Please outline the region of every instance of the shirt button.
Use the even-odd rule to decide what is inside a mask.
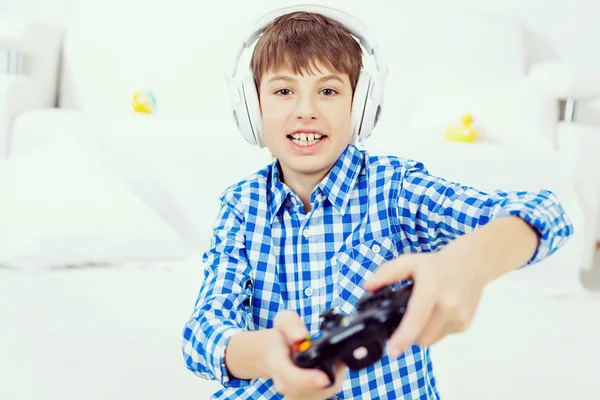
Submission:
[[[304,229],[303,233],[302,233],[304,237],[304,238],[308,238],[310,236],[310,232],[309,229]]]
[[[312,296],[313,292],[312,288],[310,287],[306,287],[304,291],[304,294],[308,297]]]
[[[381,250],[379,245],[376,244],[371,247],[373,248],[371,248],[374,253],[376,253],[376,254],[380,252],[380,250]]]

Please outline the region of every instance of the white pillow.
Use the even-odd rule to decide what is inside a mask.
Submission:
[[[250,146],[236,129],[230,116],[200,114],[196,117],[167,117],[151,116],[147,118],[127,117],[112,117],[104,119],[100,125],[103,154],[114,172],[136,195],[152,208],[196,251],[201,252],[208,249],[220,206],[219,198],[227,187],[265,167],[271,160],[268,150]]]
[[[469,112],[474,118],[474,126],[478,131],[479,139],[496,144],[518,147],[553,149],[555,128],[558,120],[558,104],[556,99],[540,90],[539,86],[527,77],[500,80],[493,83],[469,82],[438,71],[432,71],[426,74],[421,89],[415,100],[414,110],[404,134],[422,139],[424,138],[436,141],[443,141],[447,125],[460,126],[461,116]]]
[[[16,156],[0,164],[0,185],[2,192],[0,199],[0,264],[25,271],[37,271],[48,268],[97,264],[108,264],[136,260],[147,261],[184,258],[189,252],[178,235],[150,208],[143,203],[103,167],[101,162],[92,153],[84,151],[81,146],[69,145],[64,142],[57,142],[51,145]]]

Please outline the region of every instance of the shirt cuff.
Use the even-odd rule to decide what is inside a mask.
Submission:
[[[213,339],[210,341],[213,345],[211,350],[207,349],[207,359],[210,360],[210,364],[214,373],[214,379],[219,381],[225,388],[235,388],[249,386],[252,380],[247,379],[240,379],[235,377],[230,374],[226,366],[225,359],[225,350],[231,339],[235,334],[245,331],[244,329],[238,327],[224,326],[212,332]]]
[[[572,229],[568,221],[562,216],[553,216],[554,213],[543,207],[544,203],[534,208],[528,201],[510,203],[494,214],[494,219],[509,216],[515,216],[520,218],[536,231],[539,235],[539,244],[531,258],[523,265],[520,268],[534,264],[544,259],[556,251],[568,238]]]

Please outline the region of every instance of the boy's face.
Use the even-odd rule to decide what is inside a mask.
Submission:
[[[265,145],[279,161],[286,181],[292,177],[301,179],[305,177],[313,177],[320,179],[325,176],[347,146],[350,140],[352,95],[352,88],[347,74],[335,74],[319,64],[317,69],[313,69],[314,75],[306,73],[302,76],[287,70],[272,71],[263,75],[259,91]]]

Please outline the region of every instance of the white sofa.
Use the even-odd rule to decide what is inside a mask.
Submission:
[[[134,87],[152,88],[153,80],[137,80],[134,56],[125,71],[108,82],[108,73],[96,81],[98,68],[115,73],[114,56],[125,57],[130,48],[118,46],[120,38],[111,30],[94,49],[94,59],[86,50],[86,43],[99,43],[97,32],[104,19],[95,14],[109,11],[104,4],[99,10],[78,3],[79,18],[66,40],[68,81],[62,81],[69,109],[36,110],[18,115],[11,133],[11,158],[0,164],[0,181],[5,194],[0,200],[0,256],[14,269],[0,268],[0,319],[8,328],[0,331],[0,376],[7,377],[0,386],[0,398],[12,400],[36,399],[158,399],[185,397],[207,399],[217,384],[199,379],[186,370],[180,353],[181,331],[193,305],[202,277],[201,253],[207,245],[220,191],[235,180],[271,161],[268,152],[248,147],[237,132],[229,111],[224,84],[205,82],[210,96],[175,89],[192,83],[203,60],[193,59],[173,87],[166,86],[164,75],[153,83],[163,89],[157,115],[132,115],[128,103]],[[580,148],[566,153],[552,150],[534,152],[492,143],[457,145],[441,142],[432,129],[432,137],[413,140],[416,134],[395,123],[396,108],[413,100],[394,97],[403,90],[397,83],[410,79],[393,71],[381,125],[365,147],[374,151],[422,159],[433,173],[486,189],[551,187],[558,193],[578,231],[568,245],[540,265],[508,275],[488,288],[472,328],[465,334],[449,338],[432,349],[443,399],[453,400],[600,397],[595,380],[599,329],[590,316],[599,314],[600,301],[581,287],[578,273],[589,264],[590,205],[582,200],[584,159],[577,156],[596,132],[565,123],[561,136],[561,148]],[[491,16],[492,25],[475,16],[482,35],[504,44],[507,31],[513,47],[503,47],[503,56],[489,69],[480,64],[483,81],[499,74],[505,79],[516,79],[527,71],[513,18]],[[128,21],[119,13],[113,22],[116,27]],[[466,40],[476,38],[471,23]],[[192,107],[195,98],[202,104],[197,110]],[[411,26],[424,29],[417,18]],[[393,45],[395,36],[389,35],[386,44]],[[177,76],[170,69],[165,76]],[[183,112],[176,112],[180,100]],[[462,41],[450,40],[442,46]]]

